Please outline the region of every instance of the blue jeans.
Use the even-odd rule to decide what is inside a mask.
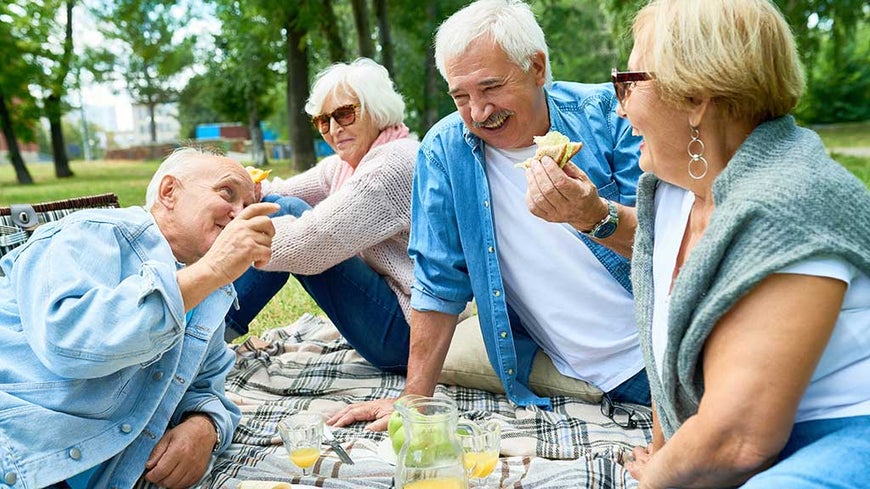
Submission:
[[[404,374],[407,367],[410,337],[409,327],[395,294],[384,278],[356,255],[316,275],[292,274],[328,317],[351,346],[359,352],[361,356],[374,365],[389,372]],[[226,317],[227,336],[247,334],[249,324],[271,299],[286,283],[290,276],[289,272],[268,272],[251,268],[234,282],[239,298],[240,309],[231,308]],[[311,207],[299,198],[269,195],[262,200],[278,203],[282,208],[271,217],[283,215],[299,216]]]
[[[649,382],[645,369],[642,369],[636,374],[615,388],[608,392],[612,400],[618,402],[625,402],[651,406],[651,394]]]
[[[773,466],[749,479],[741,488],[745,489],[777,489],[782,488],[795,489],[846,488],[863,489],[870,487],[870,415],[851,417],[808,421],[795,424],[786,445]]]

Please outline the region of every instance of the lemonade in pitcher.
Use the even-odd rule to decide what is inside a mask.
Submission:
[[[467,479],[462,457],[463,451],[456,437],[458,410],[455,403],[451,399],[416,396],[412,398],[401,398],[393,405],[401,417],[401,429],[404,433],[398,455],[395,476],[395,489],[421,489],[434,488],[467,489]]]
[[[464,489],[466,486],[464,479],[448,478],[437,479],[421,480],[409,483],[404,485],[404,489]]]

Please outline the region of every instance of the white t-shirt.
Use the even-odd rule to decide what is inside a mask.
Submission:
[[[531,214],[525,201],[526,187],[525,171],[514,165],[534,155],[535,147],[513,150],[500,150],[486,146],[486,169],[490,188],[499,260],[507,301],[535,341],[552,359],[556,367],[563,375],[587,381],[605,391],[610,391],[643,369],[643,358],[639,347],[632,296],[614,279],[577,235],[577,231],[565,224],[550,223]]]
[[[870,277],[839,257],[819,257],[801,261],[777,272],[828,277],[846,282],[847,290],[832,336],[812,377],[811,382],[798,407],[796,422],[870,414]],[[675,263],[694,197],[691,192],[661,181],[656,189],[655,206],[655,241],[653,261],[654,305],[652,332],[652,348],[660,380],[662,375],[662,361],[666,347],[671,282]]]

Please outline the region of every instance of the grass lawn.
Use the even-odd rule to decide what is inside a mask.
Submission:
[[[71,167],[76,176],[65,179],[54,178],[54,169],[51,163],[29,164],[28,168],[36,183],[29,186],[17,185],[13,168],[6,162],[0,163],[0,206],[7,206],[14,203],[36,203],[110,192],[116,193],[122,206],[144,205],[146,187],[158,165],[156,162],[102,161],[93,162],[73,161]],[[319,313],[320,310],[298,283],[291,277],[290,281],[270,302],[251,325],[251,333],[258,335],[265,330],[289,324],[305,312]],[[816,128],[828,148],[855,147],[870,147],[870,121],[862,123],[844,124]],[[832,156],[870,187],[870,156],[849,156],[836,153]],[[285,178],[293,174],[287,161],[272,161],[272,177],[278,176]]]

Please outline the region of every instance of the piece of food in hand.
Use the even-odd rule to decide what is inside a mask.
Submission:
[[[535,143],[538,147],[534,156],[516,165],[518,167],[528,169],[533,161],[542,159],[545,156],[549,156],[558,164],[561,169],[583,146],[583,142],[571,142],[568,137],[556,131],[551,131],[543,136],[536,136],[533,138]]]
[[[261,182],[267,178],[271,172],[271,169],[267,170],[263,170],[252,166],[247,166],[246,169],[255,184]]]

